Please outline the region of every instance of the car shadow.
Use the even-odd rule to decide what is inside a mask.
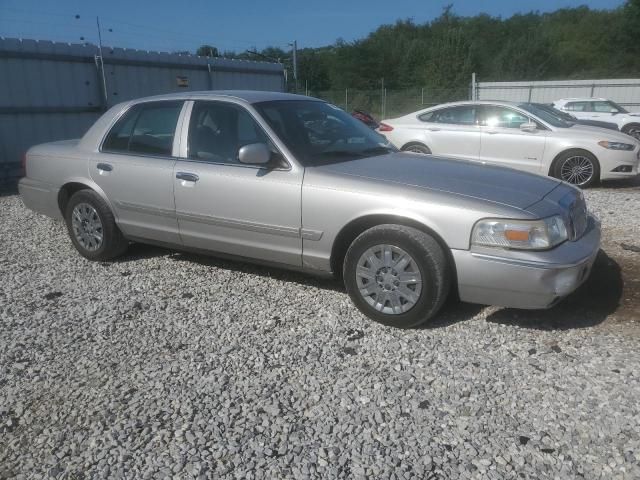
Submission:
[[[167,257],[176,262],[189,262],[211,267],[219,268],[236,272],[257,275],[283,281],[330,290],[344,292],[345,288],[339,280],[329,277],[321,277],[283,268],[244,262],[240,260],[233,260],[195,252],[176,250],[144,244],[135,243],[130,245],[125,255],[113,260],[112,263],[123,263],[134,262],[138,260],[159,257]]]
[[[624,282],[620,265],[601,249],[594,263],[589,279],[583,285],[553,308],[546,310],[521,310],[509,308],[503,308],[489,315],[486,321],[525,328],[545,330],[562,330],[584,328],[595,326],[601,323],[617,310],[621,302],[624,286]]]
[[[607,180],[601,181],[593,190],[608,189],[623,189],[640,188],[640,175],[636,175],[636,176],[629,178]]]

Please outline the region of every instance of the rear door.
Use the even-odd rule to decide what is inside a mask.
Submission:
[[[181,158],[175,164],[173,178],[177,216],[182,239],[186,246],[283,264],[302,266],[301,211],[301,193],[303,170],[288,165],[255,118],[243,105],[224,101],[197,101],[189,104],[190,118],[185,145],[181,149]],[[251,143],[265,143],[272,149],[272,158],[282,160],[282,163],[269,165],[248,165],[238,162],[238,149]]]
[[[480,160],[490,164],[519,169],[540,174],[546,141],[546,130],[541,124],[535,132],[521,131],[520,126],[531,121],[535,123],[533,119],[516,110],[504,106],[482,105],[479,114],[482,133],[480,153]]]
[[[176,128],[184,102],[180,101],[158,101],[138,104],[124,113],[107,134],[99,152],[94,155],[89,163],[90,176],[105,193],[112,204],[119,226],[126,236],[172,243],[180,243],[173,193],[173,172],[177,147],[174,143]]]
[[[453,156],[469,160],[478,160],[480,151],[480,130],[477,120],[477,112],[478,106],[470,104],[453,106],[440,109],[425,113],[418,117],[423,124],[423,128],[427,130],[428,146],[433,154]]]

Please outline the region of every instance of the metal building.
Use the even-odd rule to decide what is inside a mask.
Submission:
[[[103,47],[100,59],[98,46],[5,38],[0,37],[0,182],[20,175],[20,158],[30,146],[43,142],[80,137],[108,107],[129,99],[163,93],[187,90],[242,89],[283,91],[285,87],[284,69],[282,64],[153,52],[117,48]]]
[[[579,80],[545,81],[499,82],[472,82],[472,97],[479,100],[500,100],[505,101],[550,103],[561,98],[578,97],[600,97],[612,100],[631,111],[640,111],[640,79],[602,79],[600,80]]]

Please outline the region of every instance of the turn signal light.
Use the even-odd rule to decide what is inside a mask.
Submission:
[[[529,230],[505,230],[504,235],[507,240],[512,241],[529,242]]]

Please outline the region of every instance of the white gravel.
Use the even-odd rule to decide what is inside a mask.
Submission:
[[[604,253],[588,285],[551,311],[527,312],[450,303],[433,327],[405,332],[379,326],[361,316],[338,284],[287,272],[136,245],[122,261],[92,264],[75,253],[62,224],[25,210],[17,196],[0,196],[0,478],[244,478],[501,479],[640,479],[640,280],[640,217],[640,189],[635,182],[587,191],[588,202],[604,223]]]

